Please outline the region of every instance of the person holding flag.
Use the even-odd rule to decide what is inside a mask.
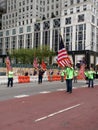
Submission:
[[[66,78],[66,84],[67,88],[66,92],[72,93],[72,82],[74,75],[74,71],[73,67],[69,67],[67,66],[65,70]]]
[[[63,40],[61,35],[60,34],[59,48],[57,60],[59,66],[63,68],[65,68],[66,81],[67,91],[67,92],[72,93],[72,80],[74,76],[74,70],[72,64],[72,62],[68,54],[67,53],[66,49],[65,49]]]

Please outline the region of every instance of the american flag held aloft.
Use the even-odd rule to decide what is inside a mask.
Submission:
[[[60,67],[67,67],[65,66],[71,67],[72,65],[71,59],[70,58],[64,46],[64,43],[61,35],[60,34],[59,43],[59,49],[58,54],[57,61]]]

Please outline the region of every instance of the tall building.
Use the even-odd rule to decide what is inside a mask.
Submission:
[[[7,0],[7,13],[4,14],[2,18],[2,29],[0,32],[0,41],[1,51],[0,49],[1,54],[6,54],[7,50],[11,51],[12,49],[27,48],[35,48],[43,44],[43,45],[47,45],[53,50],[57,52],[59,49],[59,34],[61,33],[64,40],[64,43],[67,50],[73,60],[75,65],[84,57],[86,57],[86,61],[88,65],[90,64],[95,65],[98,60],[98,0],[17,0],[19,1],[13,0]]]
[[[6,6],[7,8],[6,0],[1,0],[0,3],[0,31],[2,27],[2,16],[5,12],[6,14]]]

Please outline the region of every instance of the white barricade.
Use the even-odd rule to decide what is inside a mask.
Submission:
[[[13,81],[13,83],[18,83],[18,76],[14,76]]]
[[[8,78],[7,76],[0,76],[0,84],[7,84]]]
[[[8,80],[8,76],[0,76],[0,84],[7,84]],[[36,76],[30,76],[30,82],[38,82],[38,75]],[[18,80],[18,76],[14,76],[13,81],[15,83],[19,83]],[[43,81],[48,81],[48,76],[46,75],[43,76]]]
[[[30,76],[30,82],[38,82],[38,76]]]

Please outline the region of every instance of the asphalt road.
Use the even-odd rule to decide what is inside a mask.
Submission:
[[[66,90],[66,82],[54,81],[53,82],[43,81],[43,83],[41,84],[36,83],[38,82],[32,83],[28,83],[22,84],[24,83],[18,84],[14,84],[14,87],[11,88],[10,86],[9,88],[5,85],[0,85],[0,101],[7,100],[15,98],[25,97],[27,96],[36,95],[40,93],[48,93],[58,91]],[[78,81],[78,83],[73,83],[73,89],[81,87],[85,87],[88,85],[84,82],[86,81],[80,81],[82,80]],[[95,82],[95,84],[98,84],[98,79],[96,79]]]
[[[94,88],[88,88],[84,81],[80,81],[77,83],[73,83],[73,93],[69,94],[70,93],[65,92],[66,87],[66,83],[64,82],[57,81],[55,82],[44,82],[40,85],[36,83],[22,84],[14,84],[14,88],[7,88],[6,85],[1,85],[0,88],[0,130],[98,130],[98,85],[95,85]],[[98,80],[96,80],[94,84],[98,84]]]

